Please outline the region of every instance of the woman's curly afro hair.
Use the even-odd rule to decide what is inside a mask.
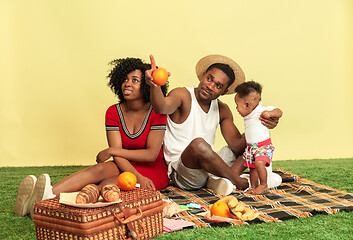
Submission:
[[[121,87],[129,73],[135,70],[139,70],[142,72],[141,85],[140,91],[144,99],[144,102],[150,102],[150,86],[146,83],[145,78],[145,70],[151,69],[151,65],[143,62],[140,58],[122,58],[116,59],[108,63],[113,66],[113,68],[107,77],[108,77],[109,81],[108,85],[117,96],[120,100],[120,102],[125,102],[124,96]],[[161,87],[164,97],[167,93],[168,83]]]

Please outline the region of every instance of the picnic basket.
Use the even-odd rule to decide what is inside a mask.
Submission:
[[[116,203],[108,206],[92,208],[80,208],[59,203],[59,198],[50,199],[37,202],[34,206],[33,220],[35,225],[37,239],[70,239],[85,240],[108,239],[150,239],[163,233],[163,202],[160,192],[152,189],[136,188],[134,190],[128,191],[121,191],[123,201],[120,203]]]

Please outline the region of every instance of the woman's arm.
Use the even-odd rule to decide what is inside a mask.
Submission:
[[[123,172],[128,171],[133,173],[136,177],[141,186],[142,187],[151,188],[155,189],[153,182],[149,179],[140,174],[131,164],[127,158],[121,157],[117,157],[113,156],[114,161],[118,167],[121,172]],[[125,150],[122,148],[121,136],[119,131],[107,131],[107,137],[109,148]],[[97,162],[103,162],[108,159],[113,155],[108,155],[106,149],[102,151],[97,155]],[[102,156],[104,156],[105,160],[104,161],[102,160]],[[136,150],[132,150],[130,151],[134,151]]]
[[[154,162],[159,154],[163,141],[165,130],[151,130],[148,135],[145,149],[123,149],[122,147],[120,133],[119,131],[108,131],[107,135],[109,146],[110,147],[100,152],[97,156],[97,162],[103,162],[107,160],[111,157],[118,157],[127,159],[134,162]]]

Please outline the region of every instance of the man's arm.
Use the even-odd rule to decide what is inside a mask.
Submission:
[[[150,98],[153,108],[157,114],[172,114],[178,110],[178,109],[182,104],[182,96],[181,92],[183,90],[179,88],[171,90],[169,93],[165,98],[160,87],[151,85],[150,89]],[[148,81],[147,78],[147,73],[146,76],[146,81]]]
[[[151,69],[146,71],[145,74],[145,80],[148,85],[150,85],[150,97],[151,103],[155,112],[158,114],[171,114],[175,113],[182,104],[183,96],[183,88],[178,88],[171,91],[170,92],[167,97],[164,97],[163,93],[160,86],[157,86],[153,81],[152,74],[156,69],[156,64],[153,55],[150,55],[151,65]],[[170,73],[167,74],[170,75]]]
[[[275,108],[274,110],[270,111],[266,111],[266,110],[262,112],[259,119],[260,119],[261,123],[265,126],[270,129],[272,129],[276,127],[278,123],[280,118],[282,117],[283,113],[279,108]]]
[[[228,145],[234,152],[238,154],[238,155],[243,153],[245,149],[246,145],[245,137],[244,134],[240,134],[239,130],[238,130],[233,121],[233,117],[232,113],[227,105],[219,101],[220,122],[220,126],[221,132],[224,138]]]

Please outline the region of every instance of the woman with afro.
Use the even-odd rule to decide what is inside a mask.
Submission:
[[[105,118],[106,132],[109,147],[99,152],[96,158],[97,164],[77,172],[69,176],[53,186],[50,185],[50,178],[48,174],[41,174],[38,179],[32,175],[26,177],[20,182],[15,208],[15,214],[23,216],[29,213],[33,208],[34,203],[45,199],[52,198],[64,192],[75,192],[80,190],[88,184],[96,184],[100,190],[106,184],[116,184],[119,174],[126,171],[132,172],[137,178],[137,180],[141,187],[157,189],[165,188],[169,182],[167,174],[167,167],[163,157],[162,146],[166,125],[166,115],[161,115],[155,113],[150,102],[150,87],[145,81],[145,71],[152,67],[148,64],[137,58],[124,58],[114,60],[110,63],[113,67],[108,77],[109,81],[108,85],[119,99],[120,101],[107,109]],[[165,96],[167,91],[167,84],[162,87]]]

